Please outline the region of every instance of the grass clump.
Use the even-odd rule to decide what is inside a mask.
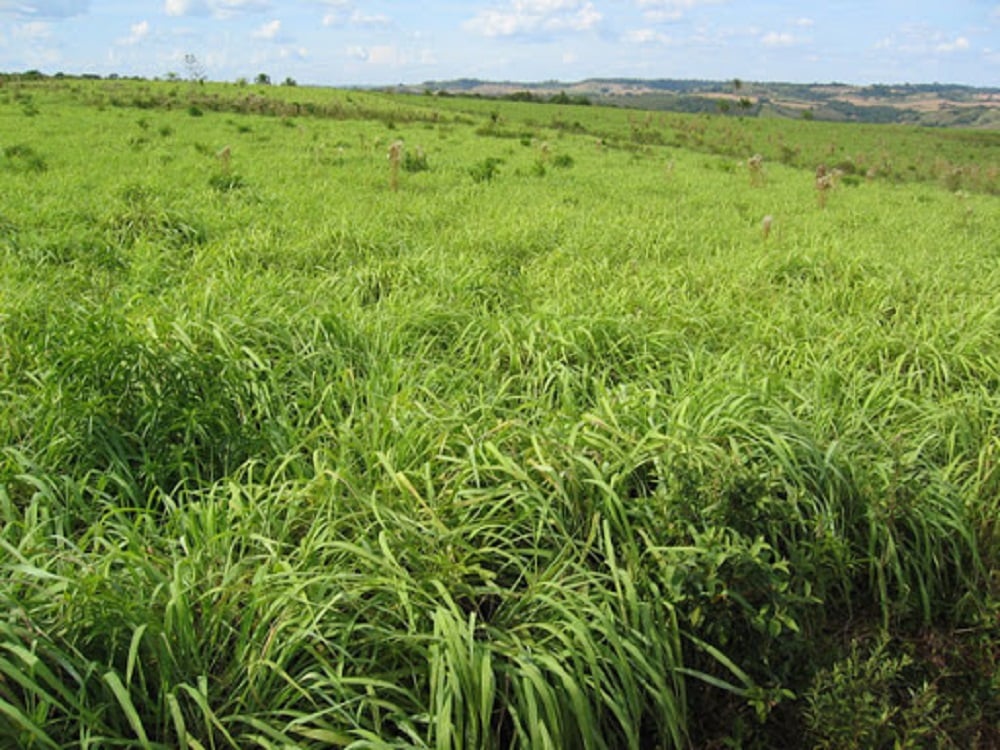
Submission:
[[[3,166],[6,170],[17,173],[43,173],[49,168],[46,161],[32,146],[25,144],[14,144],[3,148]]]
[[[426,171],[430,169],[426,154],[422,148],[418,147],[412,151],[406,151],[403,157],[402,168],[409,173],[414,173]]]
[[[151,188],[141,185],[131,185],[121,192],[121,200],[118,208],[105,217],[104,226],[112,241],[127,248],[144,239],[164,243],[174,248],[188,247],[203,243],[206,238],[205,231],[198,223],[165,206],[160,196]]]
[[[226,193],[243,189],[247,187],[247,183],[245,179],[239,175],[234,173],[219,173],[212,175],[209,179],[209,185],[215,190],[221,193]]]
[[[500,172],[499,168],[503,161],[502,159],[494,157],[487,157],[487,158],[475,164],[468,169],[468,173],[472,178],[474,182],[480,183],[492,181]]]

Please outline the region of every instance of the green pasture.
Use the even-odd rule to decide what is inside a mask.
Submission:
[[[1000,140],[996,133],[661,115],[626,110],[318,89],[156,82],[5,79],[0,96],[0,745],[28,748],[459,748],[994,747],[1000,742],[1000,554]],[[819,164],[840,170],[832,188],[816,189]]]

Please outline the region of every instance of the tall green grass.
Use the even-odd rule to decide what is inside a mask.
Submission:
[[[15,97],[0,105],[0,134],[17,132],[48,168],[12,171],[0,187],[0,568],[0,738],[18,747],[236,747],[633,748],[808,743],[828,748],[847,735],[885,746],[932,736],[954,745],[987,747],[996,739],[997,527],[998,216],[995,197],[881,180],[838,185],[818,208],[811,170],[765,160],[763,184],[751,185],[743,160],[658,144],[594,143],[593,134],[627,113],[578,108],[582,134],[541,119],[513,138],[499,131],[531,113],[559,119],[562,109],[512,104],[497,117],[433,114],[440,103],[351,92],[303,91],[318,107],[248,114],[205,105],[202,118],[152,98],[152,83],[34,89],[31,138]],[[393,191],[385,149],[397,139],[425,154],[429,169],[401,171]],[[469,169],[495,159],[493,179],[476,181]]]

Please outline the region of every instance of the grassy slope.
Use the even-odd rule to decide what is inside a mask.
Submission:
[[[881,137],[893,163],[924,160],[911,141],[960,165],[995,165],[994,143],[963,143],[967,162],[952,154],[952,135],[828,126],[686,118],[646,121],[615,111],[275,89],[266,96],[334,108],[339,119],[246,115],[209,109],[246,90],[197,89],[200,118],[188,113],[189,86],[70,84],[73,88],[7,91],[0,108],[0,145],[27,144],[48,168],[36,172],[22,150],[0,159],[0,418],[5,620],[0,675],[0,734],[27,746],[420,746],[659,747],[730,739],[773,746],[789,731],[818,745],[994,741],[996,594],[998,295],[996,198],[880,179],[837,187],[820,211],[810,170],[767,161],[765,185],[755,187],[736,158],[703,151],[763,151],[780,136],[809,153],[817,130],[856,154]],[[425,153],[431,170],[401,174],[399,192],[390,191],[386,146],[396,138]],[[176,90],[172,110],[118,105]],[[469,173],[490,157],[501,160],[495,179],[477,183]],[[699,151],[657,145],[700,130]],[[762,238],[762,216],[774,216],[771,236]],[[216,153],[231,146],[228,172]]]

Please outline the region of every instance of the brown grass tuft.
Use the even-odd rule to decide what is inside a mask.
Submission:
[[[388,158],[390,162],[390,187],[394,192],[398,190],[399,182],[399,171],[402,160],[404,144],[401,140],[396,140],[389,146],[388,153]]]

